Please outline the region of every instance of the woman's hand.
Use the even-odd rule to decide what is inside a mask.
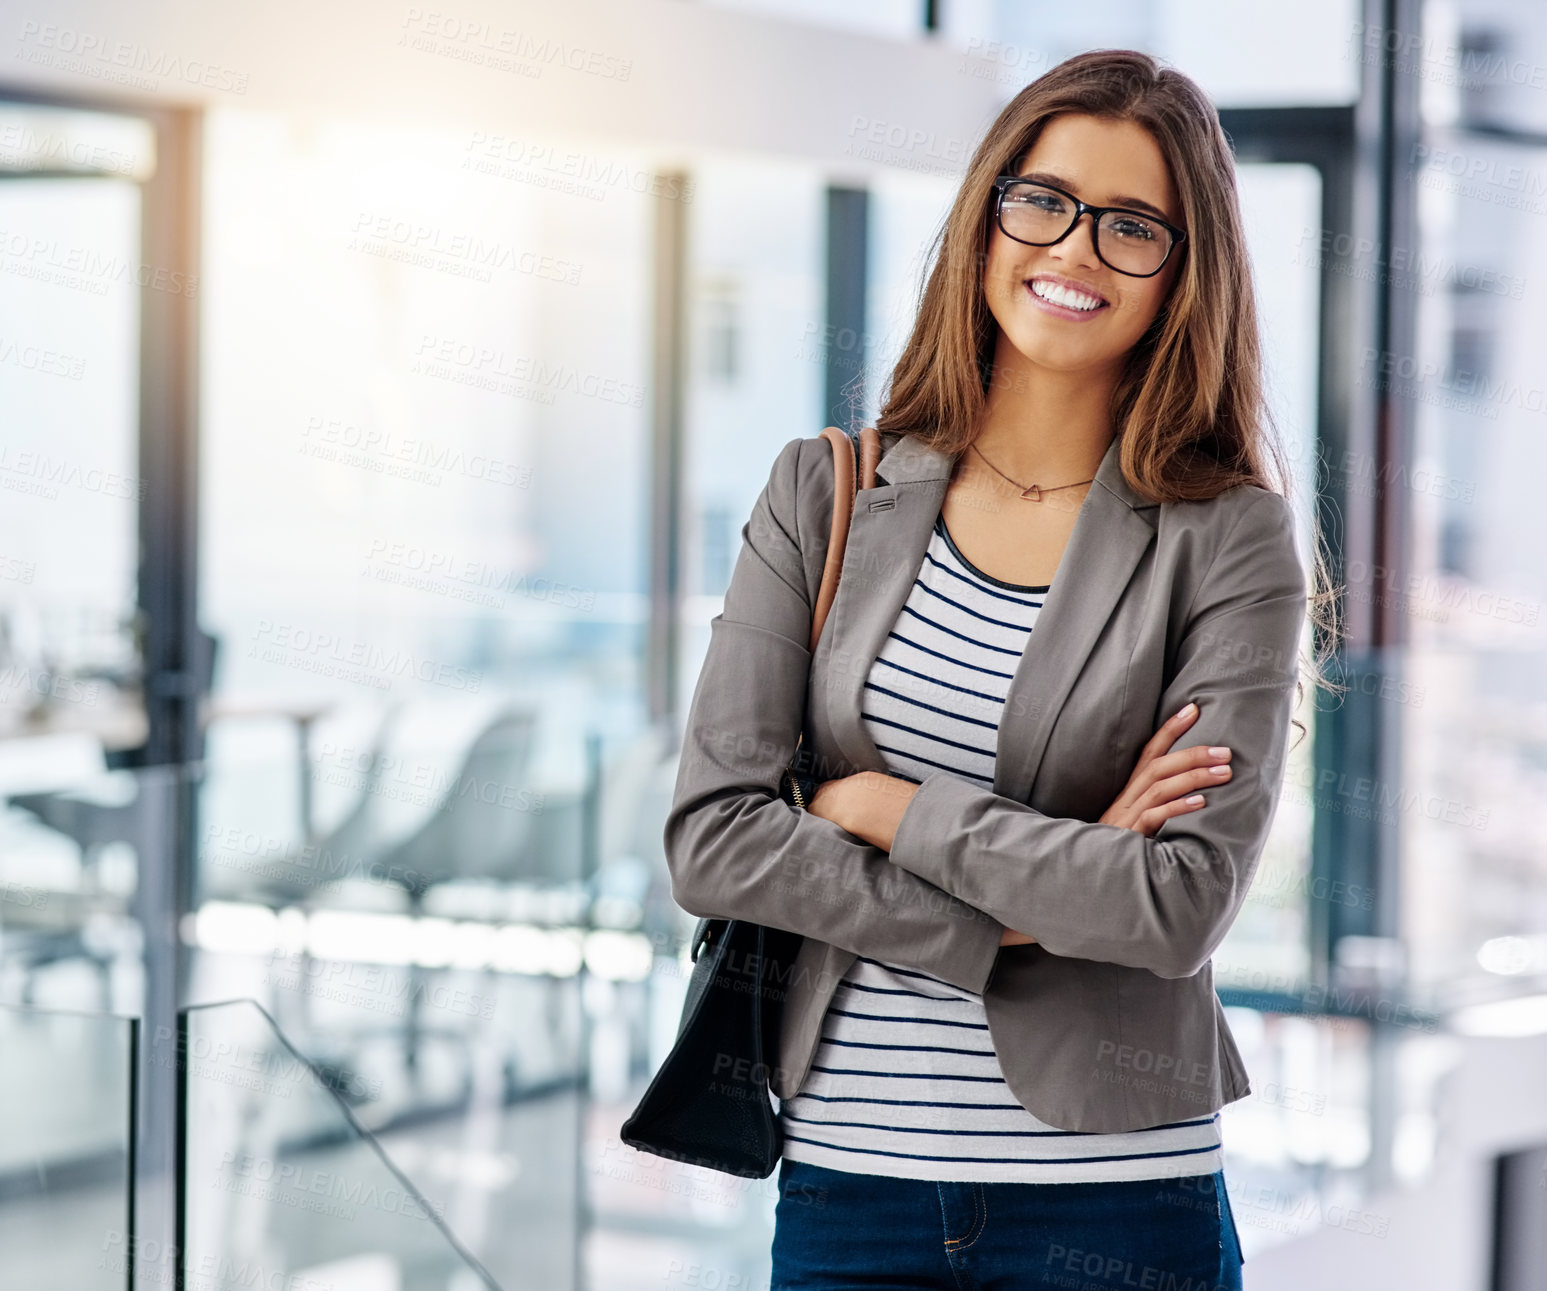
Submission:
[[[829,820],[874,846],[889,852],[899,821],[919,786],[914,782],[876,772],[862,772],[842,778],[821,782],[807,806],[810,813]],[[1007,927],[1002,934],[1000,946],[1034,944],[1036,939]]]
[[[898,826],[908,805],[919,786],[911,781],[877,772],[866,771],[820,783],[808,806],[810,813],[829,820],[875,847],[889,852]]]
[[[1195,746],[1173,753],[1167,751],[1190,726],[1200,711],[1191,702],[1181,712],[1166,721],[1147,743],[1125,788],[1097,823],[1114,824],[1152,837],[1167,819],[1199,809],[1206,801],[1198,789],[1227,782],[1232,772],[1227,764],[1232,752],[1224,746]]]
[[[1230,750],[1224,746],[1194,747],[1170,754],[1171,747],[1197,717],[1199,709],[1192,703],[1161,726],[1145,747],[1126,787],[1098,823],[1115,824],[1152,837],[1166,819],[1196,810],[1206,801],[1195,789],[1226,782],[1230,777]],[[1035,943],[1033,938],[1007,927],[1002,936],[1000,946]]]

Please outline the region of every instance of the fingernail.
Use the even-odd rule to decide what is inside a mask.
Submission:
[[[1218,759],[1223,759],[1229,756],[1230,752],[1229,748],[1225,746],[1210,746],[1207,753],[1212,757]]]
[[[1210,773],[1216,776],[1223,776],[1229,773],[1230,768],[1226,766],[1215,766],[1210,768]]]
[[[1203,802],[1203,796],[1200,794],[1192,794],[1183,801],[1190,805],[1195,805]]]
[[[1196,711],[1196,703],[1189,703],[1181,710],[1176,714],[1177,718],[1187,717]]]

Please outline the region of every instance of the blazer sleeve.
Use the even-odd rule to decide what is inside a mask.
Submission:
[[[743,919],[801,934],[856,953],[919,969],[961,988],[981,992],[993,972],[1004,925],[891,862],[888,854],[822,818],[788,804],[779,794],[781,774],[792,756],[803,722],[809,677],[812,610],[800,540],[797,494],[808,489],[808,510],[831,493],[830,447],[821,438],[792,441],[781,451],[748,520],[722,613],[712,619],[710,642],[689,711],[672,801],[663,830],[673,898],[694,915]],[[827,543],[830,514],[824,501],[821,533],[807,533],[808,546]]]
[[[1192,602],[1158,713],[1165,718],[1195,699],[1200,715],[1172,748],[1222,744],[1232,749],[1228,782],[1205,788],[1205,805],[1165,821],[1152,838],[1116,825],[1055,818],[943,771],[929,774],[899,821],[890,853],[893,862],[1032,937],[1051,954],[1141,967],[1167,979],[1191,976],[1205,967],[1242,907],[1280,798],[1299,643],[1306,612],[1306,577],[1295,546],[1293,513],[1283,496],[1262,489],[1244,508],[1219,548]]]

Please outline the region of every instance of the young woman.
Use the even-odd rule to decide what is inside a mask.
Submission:
[[[1229,150],[1211,105],[1192,81],[1131,50],[1073,57],[1019,93],[986,134],[947,217],[915,325],[878,422],[884,450],[876,488],[858,494],[837,598],[815,657],[806,650],[834,485],[826,443],[795,440],[782,452],[751,518],[693,701],[666,840],[676,900],[693,913],[752,919],[805,935],[788,988],[774,1080],[785,1138],[773,1250],[773,1288],[1240,1287],[1241,1255],[1222,1175],[1219,1108],[1250,1090],[1212,984],[1209,958],[1241,908],[1279,796],[1307,597],[1283,466],[1263,409],[1256,315]],[[820,782],[803,813],[778,797],[779,777],[802,729]],[[1336,638],[1326,592],[1310,597],[1325,640]]]

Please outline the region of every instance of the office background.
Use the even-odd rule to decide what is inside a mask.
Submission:
[[[713,0],[200,6],[181,0],[0,0],[0,1176],[5,1277],[30,1288],[283,1286],[354,1291],[765,1286],[775,1188],[635,1154],[616,1131],[675,1034],[691,921],[672,905],[660,839],[681,722],[754,498],[788,439],[872,420],[915,308],[933,237],[980,135],[1018,89],[1076,51],[1144,48],[1199,80],[1234,144],[1266,334],[1271,391],[1305,543],[1320,524],[1345,591],[1344,701],[1311,708],[1251,896],[1215,967],[1256,1091],[1224,1112],[1227,1170],[1253,1288],[1398,1286],[1511,1291],[1547,1283],[1547,572],[1547,10],[1532,0],[1306,0],[1292,8],[1211,0]]]

